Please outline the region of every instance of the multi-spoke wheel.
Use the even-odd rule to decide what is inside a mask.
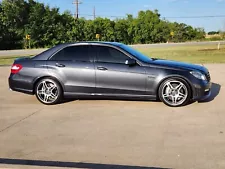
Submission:
[[[190,101],[191,93],[190,93],[191,91],[187,82],[181,79],[177,78],[170,78],[172,79],[168,79],[162,83],[159,89],[159,96],[160,100],[166,104],[167,105],[172,107],[176,107],[185,105]]]
[[[59,85],[56,81],[51,79],[46,78],[39,81],[36,86],[35,91],[36,96],[39,101],[45,104],[50,105],[58,103],[61,99],[62,95],[62,91],[60,86]]]

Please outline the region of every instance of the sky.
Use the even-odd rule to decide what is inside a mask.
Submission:
[[[148,10],[148,9],[152,10],[157,9],[163,18],[164,17],[170,21],[182,22],[195,27],[199,27],[204,28],[207,32],[212,31],[225,30],[225,0],[79,0],[83,3],[79,7],[79,11],[80,15],[87,18],[91,18],[93,16],[86,16],[93,14],[93,8],[95,5],[96,11],[96,15],[102,17],[113,16],[117,16],[122,17],[127,15],[125,14],[132,14],[135,16],[137,16],[139,10]],[[43,2],[53,7],[59,7],[61,12],[67,10],[71,11],[71,13],[75,14],[75,5],[72,4],[73,0],[38,0],[39,2]],[[176,17],[181,17],[204,16],[217,16],[219,15],[224,17],[196,18],[173,18]],[[115,17],[111,17],[111,19],[115,19]]]

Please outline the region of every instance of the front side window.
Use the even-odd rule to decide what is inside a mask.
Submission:
[[[123,44],[122,43],[119,47],[132,55],[138,59],[144,62],[148,63],[152,61],[152,59],[143,54],[139,52],[133,48],[129,46]]]
[[[97,53],[97,62],[110,63],[116,63],[125,64],[126,60],[130,59],[129,58],[129,57],[120,51],[114,48],[105,46],[94,46],[95,50]]]
[[[73,46],[67,47],[63,49],[54,55],[50,60],[63,61],[75,61],[90,62],[91,60],[89,53],[89,47],[88,45],[84,45],[82,46]]]

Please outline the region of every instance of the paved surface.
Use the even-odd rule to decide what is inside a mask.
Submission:
[[[225,169],[225,163],[225,64],[212,64],[206,66],[210,69],[213,82],[213,96],[207,102],[201,103],[194,103],[185,107],[177,108],[170,108],[159,102],[136,101],[82,100],[69,102],[55,106],[46,106],[39,103],[35,98],[36,97],[8,91],[7,79],[9,72],[9,67],[0,67],[0,74],[0,168],[50,168],[54,167],[62,168],[67,167],[76,168],[103,169],[107,168],[132,169],[151,169],[151,167],[183,169]]]
[[[144,48],[161,48],[165,47],[180,46],[189,46],[194,45],[198,46],[207,45],[218,45],[216,44],[221,43],[221,45],[225,45],[225,41],[213,41],[209,42],[196,42],[178,43],[171,43],[153,44],[148,44],[132,45],[133,47]],[[47,49],[33,49],[31,50],[0,50],[0,57],[20,56],[22,56],[35,55],[40,53],[46,50]]]

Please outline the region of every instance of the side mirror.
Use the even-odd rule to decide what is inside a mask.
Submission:
[[[137,65],[135,64],[137,63],[136,60],[132,59],[129,59],[125,61],[125,64],[131,66]]]

